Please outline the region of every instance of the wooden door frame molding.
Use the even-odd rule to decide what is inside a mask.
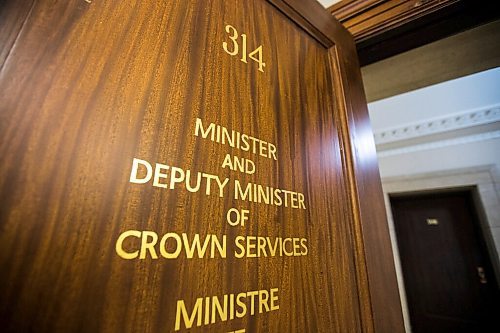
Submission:
[[[478,5],[476,1],[468,0],[344,0],[331,6],[327,10],[341,22],[353,35],[356,42],[360,64],[364,66],[433,42],[498,19],[500,14],[491,3],[482,3]]]
[[[334,84],[341,113],[334,118],[339,121],[344,157],[344,172],[350,193],[349,193],[352,215],[352,238],[355,245],[357,274],[361,316],[363,320],[363,330],[367,332],[404,332],[402,312],[394,264],[380,176],[374,143],[354,40],[350,33],[318,3],[314,1],[292,0],[267,0],[285,15],[312,36],[328,50],[334,75]]]
[[[409,1],[395,0],[350,0],[337,3],[327,9],[353,34],[356,42],[362,41],[410,22],[422,17],[446,8],[460,1],[461,0],[413,0]]]

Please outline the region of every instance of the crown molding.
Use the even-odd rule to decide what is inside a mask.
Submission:
[[[374,133],[375,144],[379,145],[431,135],[443,133],[479,125],[485,125],[500,121],[500,104],[496,104],[489,106],[449,115],[445,117],[438,117],[417,122],[406,124],[400,126],[383,129]]]
[[[377,152],[377,156],[380,158],[422,151],[434,149],[447,147],[456,145],[465,144],[483,141],[500,138],[500,130],[471,135],[445,140],[440,140],[428,143],[418,144],[405,147],[386,150]]]

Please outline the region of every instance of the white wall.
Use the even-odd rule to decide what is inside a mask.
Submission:
[[[372,124],[375,132],[392,127],[436,117],[496,104],[500,103],[500,67],[494,69],[478,73],[458,79],[445,82],[374,102],[369,104],[369,111]]]

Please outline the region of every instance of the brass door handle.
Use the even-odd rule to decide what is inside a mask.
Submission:
[[[487,282],[486,275],[483,267],[479,266],[478,265],[477,269],[479,280],[481,284],[486,284]]]

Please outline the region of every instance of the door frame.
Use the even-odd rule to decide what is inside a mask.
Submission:
[[[469,189],[473,191],[473,201],[479,220],[479,227],[482,233],[497,283],[500,284],[500,243],[495,245],[492,229],[500,229],[500,188],[495,184],[500,184],[500,171],[494,165],[485,165],[477,167],[427,173],[413,174],[415,175],[382,178],[382,183],[389,229],[395,265],[401,304],[403,311],[404,324],[406,332],[411,332],[410,319],[401,262],[390,201],[390,196],[399,196],[407,194],[418,194]]]

